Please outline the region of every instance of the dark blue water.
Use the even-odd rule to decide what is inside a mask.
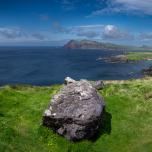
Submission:
[[[124,79],[128,79],[141,77],[141,69],[148,67],[151,63],[150,62],[128,63],[106,63],[103,61],[97,61],[96,59],[100,57],[105,57],[122,53],[121,51],[113,52],[115,51],[97,50],[67,50],[59,48],[43,47],[0,47],[0,85],[11,84],[24,84],[43,85],[47,85],[59,83],[63,83],[64,77],[69,76],[75,79],[81,79],[83,78],[92,80],[96,80],[100,79],[107,80],[118,79],[116,80]]]

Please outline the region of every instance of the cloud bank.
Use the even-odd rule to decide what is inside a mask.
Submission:
[[[107,0],[106,6],[103,8],[93,11],[89,17],[98,15],[102,15],[112,13],[125,13],[139,15],[152,15],[152,0]],[[99,0],[101,5],[102,5],[102,0]]]
[[[47,44],[53,44],[50,42],[58,42],[62,41],[62,45],[64,40],[65,43],[66,42],[71,39],[84,39],[97,40],[111,42],[117,42],[119,43],[128,41],[129,43],[132,42],[140,42],[144,44],[146,42],[150,43],[152,40],[152,33],[149,32],[141,33],[134,34],[127,31],[123,30],[119,27],[118,26],[109,24],[109,25],[96,24],[94,25],[83,25],[79,26],[65,27],[60,24],[57,22],[53,24],[52,31],[51,29],[44,32],[38,31],[40,32],[31,32],[24,30],[20,28],[12,27],[0,27],[0,43],[6,42],[5,43],[9,42],[18,44],[26,42],[27,43],[40,44],[42,45],[48,42]]]
[[[20,28],[8,27],[0,27],[0,41],[3,42],[15,42],[30,41],[43,41],[47,40],[47,37],[44,35],[40,33],[38,33],[32,32],[34,33],[28,32]]]

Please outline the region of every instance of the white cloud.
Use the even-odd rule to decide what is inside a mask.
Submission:
[[[103,36],[107,38],[117,38],[120,34],[120,33],[117,27],[113,25],[106,25],[104,29]]]
[[[14,39],[23,37],[27,37],[26,33],[25,33],[18,28],[14,28],[0,27],[0,38],[3,39]]]
[[[93,25],[86,25],[76,26],[73,27],[77,28],[86,28],[91,29],[94,28],[92,29],[97,28],[101,28],[105,26],[101,24],[95,24]]]
[[[20,28],[16,27],[0,27],[0,44],[6,44],[10,43],[19,44],[23,43],[30,44],[37,44],[42,45],[47,43],[49,46],[53,40],[55,42],[67,39],[69,40],[72,39],[83,39],[85,38],[94,40],[98,39],[99,40],[110,42],[127,42],[134,43],[135,41],[142,42],[151,42],[152,40],[152,34],[151,32],[147,33],[141,33],[143,34],[137,33],[130,33],[129,31],[125,30],[124,30],[118,26],[114,25],[104,25],[100,24],[90,25],[84,25],[68,27],[64,27],[59,24],[58,26],[58,24],[54,26],[57,31],[57,32],[50,31],[52,30],[41,31],[35,32],[37,31],[30,31],[30,32]]]
[[[125,40],[125,39],[127,40],[134,39],[134,35],[127,31],[125,31],[121,29],[114,25],[108,25],[97,24],[93,25],[85,25],[75,26],[67,28],[68,33],[66,33],[74,37],[81,38],[97,39],[110,40]]]
[[[106,13],[123,13],[121,12],[125,13],[129,13],[144,15],[152,15],[152,0],[108,0],[107,2],[107,6],[104,8],[93,11],[91,15],[88,16],[102,15]]]
[[[139,35],[139,39],[142,41],[152,41],[152,33],[142,33]]]
[[[77,36],[80,36],[90,38],[94,38],[99,36],[100,34],[94,31],[79,31],[81,32],[77,33]]]
[[[16,42],[31,41],[42,41],[47,39],[47,37],[41,33],[33,32],[32,33],[21,29],[22,28],[10,27],[0,27],[0,41],[3,42]]]
[[[148,15],[152,15],[152,0],[115,0],[115,2],[113,3],[120,4],[123,6],[124,10],[133,11],[139,12],[140,14],[140,12]]]
[[[100,36],[102,32],[102,28],[103,30],[104,25],[98,24],[94,24],[96,25],[88,25],[74,26],[69,28],[69,33],[75,35],[79,37],[94,38],[100,37]]]
[[[129,39],[133,39],[135,37],[128,32],[120,30],[117,26],[113,25],[106,25],[104,29],[102,37],[105,39],[113,39],[122,40],[127,39],[125,40]]]
[[[77,36],[79,39],[79,37],[92,39],[97,39],[95,38],[106,40],[104,39],[109,40],[123,40],[128,39],[126,40],[133,39],[134,37],[134,35],[127,31],[123,31],[123,30],[114,25],[108,25],[96,24],[94,25],[85,25],[75,26],[67,28],[67,32],[68,31],[66,34],[68,34],[74,37]]]

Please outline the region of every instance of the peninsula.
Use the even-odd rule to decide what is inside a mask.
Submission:
[[[110,43],[101,42],[89,40],[70,40],[68,43],[63,46],[63,48],[68,49],[94,49],[107,50],[111,50],[115,51],[120,50],[126,51],[137,50],[141,51],[148,50],[152,50],[152,48],[150,47],[145,46],[137,47],[135,46],[121,45]]]

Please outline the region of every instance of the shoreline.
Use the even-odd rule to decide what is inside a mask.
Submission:
[[[146,77],[136,78],[125,80],[118,80],[112,79],[114,80],[91,80],[85,79],[92,82],[101,81],[106,85],[111,84],[122,84],[129,83],[135,81],[133,82],[137,81],[136,82],[144,81],[142,82],[150,80],[151,82],[152,78],[152,77],[148,76],[144,76]],[[42,87],[47,88],[49,88],[53,86],[58,86],[56,87],[61,86],[65,83],[64,82],[62,83],[56,84],[44,85],[40,85],[24,84],[8,84],[0,86],[0,89],[6,88],[7,87],[18,88],[22,87],[20,88],[24,87],[23,88],[25,87],[34,88],[38,87],[36,88],[44,88]]]
[[[143,61],[152,61],[152,52],[128,52],[123,54],[107,57],[106,58],[100,57],[96,60],[102,60],[108,63],[133,63]]]

